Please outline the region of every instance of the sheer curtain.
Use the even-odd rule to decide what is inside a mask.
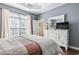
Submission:
[[[10,23],[9,25],[10,22],[9,21],[11,13],[10,11],[6,9],[2,9],[2,27],[1,38],[7,38],[11,37],[11,34],[9,33],[11,33],[9,29],[10,27]],[[25,19],[26,17],[25,25],[26,29],[25,30],[26,34],[24,35],[31,35],[31,16],[30,15],[26,15]]]
[[[31,31],[32,33],[31,29],[32,31],[31,24],[31,17],[32,16],[28,15],[26,17],[26,24],[25,22],[26,26],[26,35],[31,35]]]
[[[10,13],[9,10],[5,9],[2,9],[2,29],[1,38],[9,38],[9,26],[8,22]]]
[[[38,35],[43,36],[44,36],[44,30],[45,24],[43,23],[45,23],[44,19],[40,19],[39,21],[39,25],[37,26],[39,26]]]

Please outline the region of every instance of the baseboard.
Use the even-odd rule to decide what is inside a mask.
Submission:
[[[68,47],[76,50],[79,50],[79,48],[78,47],[70,46]]]

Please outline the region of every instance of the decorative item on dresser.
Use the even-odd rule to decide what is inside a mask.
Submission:
[[[44,35],[45,37],[49,37],[51,39],[55,40],[58,43],[58,45],[60,45],[60,46],[65,47],[65,50],[67,50],[68,49],[68,38],[69,38],[69,22],[66,22],[64,21],[64,15],[61,15],[56,17],[56,16],[49,19],[48,19],[48,23],[51,25],[48,25],[49,26],[49,29],[48,30],[46,29],[44,30]],[[51,21],[51,20],[53,20]],[[53,22],[52,21],[53,21]],[[51,26],[52,25],[52,26]],[[52,28],[51,28],[52,27]]]

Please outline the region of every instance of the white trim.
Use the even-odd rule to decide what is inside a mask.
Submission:
[[[74,50],[79,50],[79,47],[69,46],[69,48],[76,49]]]

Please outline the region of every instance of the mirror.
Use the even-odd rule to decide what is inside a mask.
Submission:
[[[56,23],[64,22],[64,15],[60,15],[58,16],[52,17],[48,19],[48,26],[47,24],[48,28],[49,29],[56,29]]]

